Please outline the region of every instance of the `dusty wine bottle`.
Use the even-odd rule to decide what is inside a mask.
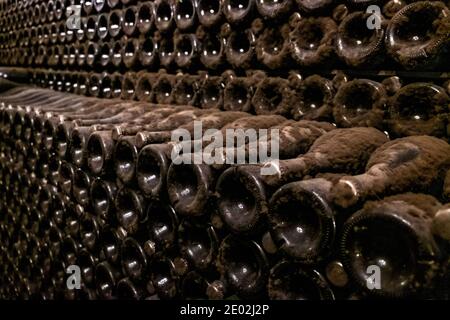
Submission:
[[[277,173],[272,175],[262,175],[260,169],[264,166],[247,165],[232,167],[223,172],[216,185],[216,191],[218,195],[218,201],[217,205],[221,216],[227,226],[236,232],[245,233],[252,233],[258,231],[264,225],[268,209],[268,196],[278,187],[288,182],[301,179],[307,175],[313,176],[321,172],[360,172],[372,152],[388,140],[385,134],[373,128],[352,128],[350,129],[337,129],[324,133],[318,137],[314,133],[308,145],[312,144],[308,152],[295,158],[287,160],[280,160],[276,166]],[[300,142],[309,134],[299,134]],[[299,147],[300,154],[308,150]],[[286,145],[288,145],[292,139],[286,139]]]
[[[197,1],[193,0],[178,0],[173,3],[174,18],[175,22],[178,29],[182,31],[192,30],[197,24],[197,13],[196,11]]]
[[[124,12],[123,17],[123,22],[122,27],[124,34],[130,37],[136,36],[139,32],[138,27],[137,29],[138,17],[138,10],[137,6],[128,6]]]
[[[339,57],[348,65],[352,67],[372,67],[385,63],[384,39],[385,35],[385,30],[386,24],[383,16],[378,16],[380,27],[372,28],[368,28],[368,22],[372,14],[360,11],[352,13],[345,17],[338,27],[336,38],[336,51]]]
[[[147,67],[153,68],[153,67],[157,66],[157,54],[158,56],[157,48],[158,50],[156,43],[155,43],[153,38],[144,36],[143,34],[139,39],[139,47],[140,49],[138,53],[139,57],[139,62],[142,66]]]
[[[154,37],[158,42],[157,41],[158,51],[157,49],[159,62],[165,68],[170,69],[173,67],[175,55],[174,48],[174,42],[172,37],[164,37],[160,34],[159,33],[155,33],[155,37]]]
[[[294,83],[293,88],[296,101],[293,105],[291,111],[292,117],[297,120],[301,119],[308,120],[329,120],[332,115],[332,109],[333,107],[332,102],[334,97],[335,91],[332,81],[329,80],[318,75],[312,75],[297,84]]]
[[[240,297],[245,298],[264,297],[264,291],[269,273],[269,263],[265,254],[261,247],[255,241],[245,241],[234,235],[229,234],[222,242],[219,249],[218,258],[218,269],[221,274],[226,280],[231,289]]]
[[[175,54],[175,62],[179,68],[186,69],[190,69],[198,67],[199,63],[199,58],[200,44],[195,34],[182,34],[175,32],[174,36]]]
[[[222,19],[223,9],[223,1],[205,0],[198,0],[196,8],[197,14],[200,24],[208,28],[212,27],[220,23]]]
[[[270,232],[275,245],[282,251],[303,264],[312,264],[328,258],[333,247],[338,223],[335,218],[336,213],[333,207],[331,193],[333,182],[340,178],[338,175],[331,178],[317,178],[289,183],[283,186],[274,193],[270,200],[268,215],[268,219],[271,227]],[[302,233],[297,231],[302,229]]]
[[[425,70],[438,68],[447,66],[445,58],[448,51],[450,30],[449,26],[450,12],[446,5],[440,1],[420,1],[409,4],[399,11],[390,21],[387,30],[386,44],[388,52],[400,65],[407,69],[420,69]]]
[[[295,96],[290,88],[288,80],[276,77],[266,77],[258,83],[254,94],[252,98],[252,104],[256,114],[260,115],[267,114],[289,115],[291,107],[294,103]]]
[[[367,126],[382,129],[383,125],[383,119],[387,102],[387,93],[383,85],[375,81],[364,79],[356,79],[342,84],[333,100],[333,113],[334,119],[339,126],[346,127]]]
[[[334,293],[325,279],[318,271],[314,269],[306,268],[298,263],[284,260],[280,262],[270,270],[270,273],[268,283],[268,290],[269,298],[275,300],[334,300]]]
[[[440,253],[431,233],[431,225],[432,219],[441,204],[432,196],[420,194],[407,193],[386,198],[382,200],[373,202],[367,202],[362,209],[350,217],[343,227],[341,243],[341,253],[343,257],[343,262],[351,277],[359,286],[372,294],[390,297],[419,296],[424,290],[429,289],[436,275],[437,270],[436,266],[440,258]]]
[[[211,76],[207,75],[203,80],[200,80],[199,89],[197,92],[198,98],[198,103],[200,108],[206,109],[213,108],[218,109],[222,109],[223,103],[224,103],[223,98],[224,85],[222,77],[215,76]]]
[[[446,125],[449,115],[449,107],[450,99],[444,88],[428,83],[412,83],[401,88],[390,100],[388,104],[389,118],[387,121],[388,129],[392,136],[397,137],[415,135],[430,135],[440,137],[445,137],[447,129]]]
[[[281,26],[272,27],[266,26],[258,36],[256,42],[255,50],[258,61],[269,68],[273,70],[289,66],[292,61],[290,58],[291,57],[289,36],[290,28],[288,24],[285,24]],[[257,3],[262,3],[267,1],[257,1]],[[283,3],[288,3],[291,1],[283,1]]]
[[[366,199],[404,192],[411,190],[442,194],[443,181],[446,173],[450,166],[450,145],[443,140],[429,136],[412,136],[394,140],[386,143],[374,151],[367,163],[366,172],[360,175],[343,177],[334,187],[334,203],[343,208],[347,208],[357,204]]]
[[[257,84],[261,81],[262,76],[258,74],[250,77],[236,77],[232,76],[226,83],[224,90],[224,104],[223,106],[224,110],[249,112],[252,108],[251,100],[256,89]]]
[[[154,24],[155,13],[154,10],[154,6],[153,2],[146,1],[144,2],[139,2],[138,7],[138,16],[137,27],[139,31],[141,34],[145,34],[149,32],[152,28]]]
[[[199,86],[200,77],[195,75],[184,74],[182,75],[177,75],[175,84],[172,91],[173,99],[174,103],[178,105],[197,105],[197,93]]]
[[[170,1],[166,0],[155,0],[154,3],[154,14],[155,18],[154,22],[155,26],[159,31],[163,32],[167,32],[171,30],[175,24],[174,21],[174,14],[172,6]]]
[[[289,36],[290,47],[292,58],[299,64],[306,67],[322,65],[329,66],[333,64],[335,59],[333,59],[335,54],[334,45],[336,34],[338,28],[335,22],[331,18],[325,17],[309,17],[295,21],[294,27]]]
[[[158,78],[156,82],[153,87],[152,96],[153,96],[152,101],[153,99],[156,103],[163,104],[170,104],[172,101],[172,96],[173,86],[175,85],[176,77],[173,75],[162,73]]]
[[[212,199],[214,186],[219,172],[211,166],[205,163],[197,164],[187,164],[183,163],[179,164],[172,163],[167,173],[167,190],[170,201],[177,212],[183,215],[197,216],[202,215],[209,211],[209,207],[213,204]],[[240,118],[223,126],[221,130],[223,135],[229,129],[240,129],[244,130],[250,128],[255,130],[266,129],[284,122],[286,119],[281,116],[259,116],[241,117],[242,113],[233,115]],[[213,117],[212,122],[215,122]]]
[[[243,31],[233,31],[229,34],[226,42],[225,51],[226,56],[227,60],[234,68],[249,69],[252,65],[254,60],[255,54],[255,50],[256,38],[254,33],[251,29],[247,29]]]
[[[251,21],[255,10],[255,0],[224,0],[222,6],[222,11],[227,21],[232,24],[240,25],[244,25],[247,21]]]
[[[225,39],[219,35],[212,31],[206,30],[204,26],[199,26],[196,31],[196,35],[202,45],[201,44],[202,49],[200,53],[200,61],[206,68],[211,69],[218,69],[224,65],[225,61]]]

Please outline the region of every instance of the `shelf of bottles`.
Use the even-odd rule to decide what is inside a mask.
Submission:
[[[335,299],[450,298],[450,59],[450,3],[441,1],[385,0],[159,0],[85,0],[0,0],[0,298],[11,299]],[[195,134],[197,120],[202,122],[202,130],[261,129],[256,138],[225,145],[215,159],[228,159],[226,151],[244,150],[246,159],[254,155],[253,143],[266,143],[269,148],[275,137],[260,132],[278,128],[279,155],[275,174],[262,174],[273,162],[237,165],[223,161],[181,164],[173,160],[173,152],[180,146],[198,143]],[[81,271],[78,290],[68,285],[68,268]],[[195,138],[176,145],[171,137],[182,128]]]

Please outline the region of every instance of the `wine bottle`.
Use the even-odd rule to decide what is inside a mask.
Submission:
[[[116,215],[117,220],[120,226],[121,226],[129,233],[134,233],[137,231],[139,224],[142,220],[144,216],[146,205],[146,201],[140,193],[129,188],[123,187],[117,193],[115,201]]]
[[[394,140],[386,143],[374,151],[367,163],[366,172],[360,175],[343,177],[334,187],[334,203],[343,208],[348,208],[366,199],[404,192],[409,190],[433,192],[442,194],[443,179],[450,165],[450,145],[443,140],[429,136],[412,136]]]
[[[415,135],[430,135],[440,137],[446,137],[446,125],[448,118],[450,98],[442,87],[428,83],[412,83],[401,88],[390,100],[388,105],[389,115],[387,123],[390,134],[395,137]]]
[[[139,39],[139,47],[140,49],[138,53],[139,57],[139,62],[142,66],[151,68],[157,66],[157,58],[158,54],[157,49],[158,49],[156,43],[155,43],[153,38],[144,36],[143,34]]]
[[[170,201],[178,213],[183,215],[196,216],[203,215],[208,212],[211,205],[215,205],[211,202],[212,197],[212,191],[219,173],[211,166],[205,163],[197,164],[187,164],[183,163],[179,164],[172,163],[169,168],[167,174],[167,190]],[[266,129],[284,122],[286,118],[279,116],[255,116],[250,117],[243,117],[223,126],[221,130],[224,137],[228,129],[240,129],[244,130],[251,128],[255,130]]]
[[[224,0],[222,7],[223,14],[227,21],[232,24],[241,25],[245,24],[247,21],[251,21],[253,15],[255,11],[255,0]]]
[[[154,6],[153,2],[146,1],[144,2],[139,2],[138,7],[138,14],[137,27],[140,33],[142,34],[146,34],[153,28],[154,24],[155,15]]]
[[[136,73],[132,72],[127,72],[123,77],[121,94],[121,98],[125,100],[134,100],[136,96],[136,80],[137,76]]]
[[[171,4],[168,0],[155,0],[154,5],[155,27],[161,32],[166,32],[171,31],[174,25],[174,13]]]
[[[119,9],[118,9],[111,11],[108,16],[108,32],[110,37],[113,38],[118,38],[122,35],[123,25],[123,11]]]
[[[78,251],[79,244],[71,237],[69,236],[65,236],[61,245],[61,254],[60,254],[63,258],[64,262],[68,265],[72,265],[76,263],[76,262]]]
[[[295,158],[286,160],[280,160],[275,167],[277,174],[269,175],[262,175],[261,168],[265,166],[247,165],[232,167],[223,172],[219,178],[216,187],[219,213],[227,226],[238,233],[253,233],[259,231],[264,225],[268,210],[268,196],[278,187],[291,181],[300,180],[306,176],[313,176],[321,172],[360,172],[363,168],[372,152],[388,140],[385,134],[373,128],[353,128],[349,129],[335,129],[318,136],[314,134],[310,142],[314,141],[306,153]],[[287,138],[286,142],[291,141]]]
[[[270,69],[274,70],[288,66],[292,63],[291,56],[289,36],[290,28],[288,24],[284,24],[280,26],[274,27],[265,26],[261,33],[258,36],[256,40],[255,51],[258,61]],[[291,2],[290,0],[282,1],[282,5]],[[265,3],[266,1],[257,0],[257,3]],[[261,21],[260,23],[264,25]]]
[[[186,69],[190,69],[198,67],[199,62],[199,58],[200,44],[195,34],[185,34],[187,33],[180,34],[176,30],[174,36],[175,52],[175,62],[179,68]]]
[[[174,46],[174,42],[172,37],[168,38],[169,37],[164,37],[159,33],[155,33],[154,37],[157,41],[158,50],[158,58],[162,67],[169,69],[173,67],[175,57]]]
[[[128,278],[122,278],[117,284],[117,289],[116,287],[117,294],[117,298],[120,300],[139,300],[143,299],[144,296],[145,298],[146,293],[143,288],[140,287],[135,284]]]
[[[438,238],[443,239],[447,241],[450,240],[449,225],[450,221],[449,216],[450,218],[450,205],[448,202],[447,204],[442,206],[436,213],[433,218],[432,225],[432,229],[433,235],[434,235]]]
[[[153,87],[153,93],[152,91],[153,99],[156,103],[163,104],[171,104],[173,96],[172,95],[173,87],[175,84],[176,79],[174,75],[162,73],[158,78],[158,79]]]
[[[138,7],[136,6],[129,6],[124,10],[123,17],[123,22],[122,26],[123,32],[126,35],[130,37],[136,36],[139,32],[138,27],[137,29],[138,17]]]
[[[207,290],[210,285],[210,281],[200,273],[196,271],[191,271],[182,278],[180,286],[180,291],[182,298],[186,300],[208,300]]]
[[[143,193],[155,197],[160,197],[161,191],[165,189],[167,172],[170,164],[171,154],[174,144],[149,144],[144,147],[143,146],[148,143],[148,139],[140,133],[136,137],[136,143],[138,147],[142,147],[137,160],[136,168],[138,184]],[[168,123],[174,124],[179,123],[176,128],[184,129],[193,134],[195,126],[195,120],[202,120],[202,130],[204,131],[210,128],[221,128],[233,122],[237,121],[237,127],[241,126],[243,127],[251,120],[248,114],[240,112],[214,112],[206,113],[203,117],[200,113],[199,119],[191,119],[194,121],[188,121],[184,124],[175,118],[172,119],[168,118]],[[263,117],[267,123],[267,117]],[[251,126],[255,121],[248,125]],[[242,117],[243,121],[239,122]]]
[[[277,77],[266,77],[258,83],[254,94],[252,98],[252,104],[256,114],[260,115],[265,114],[274,114],[285,115],[289,114],[295,98],[290,88],[288,80]]]
[[[335,55],[334,44],[338,27],[332,19],[327,17],[310,17],[306,18],[300,19],[294,23],[294,27],[289,36],[292,59],[302,66],[309,67],[321,65],[329,66],[333,64]]]
[[[401,65],[406,69],[416,69],[427,70],[442,67],[446,67],[446,62],[445,57],[448,50],[450,29],[448,27],[450,12],[446,5],[440,1],[420,1],[409,4],[402,9],[391,19],[387,28],[386,44],[388,53]]]
[[[122,51],[122,60],[126,68],[132,68],[138,64],[139,60],[139,52],[141,52],[140,43],[138,39],[134,38],[128,38],[124,43],[124,45]]]
[[[121,38],[121,39],[113,41],[112,40],[111,55],[111,62],[113,65],[113,66],[117,68],[120,67],[123,61],[122,60],[122,50],[124,42],[124,38]]]
[[[80,222],[79,229],[79,235],[80,241],[84,247],[97,256],[99,248],[99,241],[100,227],[98,218],[88,214],[84,214]]]
[[[149,201],[143,220],[143,225],[141,231],[137,236],[142,244],[143,250],[148,257],[152,257],[159,252],[168,252],[176,246],[178,237],[178,229],[179,221],[176,213],[172,207],[158,200],[153,199]]]
[[[116,298],[116,285],[121,275],[119,270],[110,265],[108,262],[105,261],[98,264],[95,268],[95,286],[99,295],[99,299],[110,300]]]
[[[279,18],[284,16],[292,10],[293,4],[293,0],[285,0],[281,1],[275,0],[256,0],[256,7],[260,15],[265,18],[272,19]]]
[[[102,228],[100,232],[100,236],[101,250],[105,258],[109,263],[113,265],[117,265],[120,261],[120,253],[121,245],[125,235],[125,232],[120,232],[123,230],[120,228],[115,228],[110,225],[106,224]]]
[[[203,80],[200,80],[199,88],[197,92],[199,108],[206,109],[212,108],[217,109],[222,109],[224,101],[223,96],[224,86],[222,77],[216,76],[211,76],[207,75]]]
[[[331,5],[332,4],[332,0],[320,0],[316,1],[308,0],[296,0],[297,3],[302,10],[308,13],[309,12],[319,11],[327,9],[327,7]]]
[[[251,101],[255,90],[257,85],[261,79],[259,76],[255,76],[251,77],[231,77],[231,79],[227,81],[224,90],[224,104],[223,106],[224,110],[249,112],[252,108],[252,104]]]
[[[264,290],[266,286],[269,273],[269,262],[262,248],[255,241],[245,241],[230,233],[222,242],[219,248],[218,263],[218,269],[222,276],[226,281],[232,291],[236,292],[237,295],[242,298],[248,298],[265,297]]]
[[[109,7],[106,0],[93,0],[93,6],[96,12],[99,13],[100,13],[109,9]]]
[[[183,74],[176,77],[176,82],[173,88],[172,94],[174,103],[178,105],[192,105],[197,106],[197,96],[196,92],[198,91],[199,87],[199,80],[200,80],[199,76],[191,75],[187,74]]]
[[[201,25],[206,26],[204,27],[210,28],[220,23],[222,19],[223,9],[223,4],[221,1],[205,0],[198,0],[196,9],[198,18]]]
[[[268,290],[269,298],[273,300],[334,300],[335,298],[332,290],[324,277],[317,270],[304,267],[298,263],[285,260],[280,262],[271,269],[268,282]]]
[[[117,186],[114,182],[104,180],[100,178],[96,178],[92,183],[89,192],[91,201],[91,205],[93,210],[96,215],[102,219],[112,221],[111,217],[114,211],[114,201],[117,190]]]
[[[174,20],[176,25],[179,30],[184,31],[192,30],[197,24],[197,13],[196,11],[197,1],[193,0],[178,0],[173,3]]]
[[[312,75],[301,81],[300,81],[298,85],[294,83],[293,87],[295,98],[298,98],[297,103],[292,106],[291,113],[293,118],[297,120],[301,119],[308,120],[327,120],[331,119],[333,106],[332,102],[335,94],[335,90],[332,81],[329,80],[318,75]]]
[[[385,198],[382,200],[366,203],[363,208],[351,216],[345,224],[342,231],[341,250],[344,265],[351,277],[361,288],[375,295],[391,297],[418,296],[431,285],[438,269],[435,267],[440,258],[439,249],[431,233],[432,218],[440,204],[436,199],[429,195],[408,193]]]
[[[181,256],[189,262],[195,268],[199,270],[205,270],[214,264],[216,257],[219,243],[218,236],[212,226],[195,223],[184,220],[180,225],[178,229],[178,244]],[[206,289],[204,293],[206,294]]]
[[[91,176],[90,176],[85,172],[81,169],[77,169],[74,174],[72,185],[73,195],[74,199],[81,205],[84,206],[88,204],[89,204],[89,192],[91,181]]]
[[[384,41],[386,24],[384,19],[381,15],[377,16],[379,27],[371,28],[368,27],[369,21],[372,17],[372,13],[368,13],[360,11],[349,14],[339,25],[336,37],[336,51],[339,56],[348,66],[357,68],[362,67],[367,68],[377,66],[385,62],[385,54]]]
[[[228,36],[226,41],[225,52],[227,60],[234,68],[249,69],[253,64],[255,55],[255,51],[256,37],[252,29],[247,29],[242,31],[232,31]]]
[[[304,264],[314,264],[329,257],[333,248],[336,234],[336,228],[339,228],[339,222],[337,222],[335,217],[336,213],[333,207],[331,193],[333,182],[337,181],[341,175],[337,175],[332,177],[322,177],[294,182],[289,183],[283,186],[274,193],[270,200],[268,215],[268,220],[271,228],[270,232],[273,240],[278,249],[291,257]],[[297,231],[302,229],[302,233]]]
[[[197,28],[196,33],[197,39],[201,42],[200,61],[206,68],[215,70],[220,68],[224,65],[225,61],[225,44],[226,40],[222,37],[214,32],[209,30],[206,30],[204,26],[201,25]]]
[[[333,115],[336,122],[339,126],[346,127],[367,126],[382,129],[384,113],[386,108],[387,100],[387,94],[383,85],[375,81],[364,79],[356,79],[342,84],[333,100]]]

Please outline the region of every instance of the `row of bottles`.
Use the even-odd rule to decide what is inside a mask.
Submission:
[[[79,55],[95,54],[96,58],[95,67],[99,69],[107,67],[99,61],[110,64],[116,53],[123,55],[121,67],[138,69],[142,68],[156,70],[160,67],[168,68],[219,70],[228,68],[249,69],[289,70],[293,65],[305,68],[359,68],[371,70],[379,68],[417,70],[447,70],[449,66],[446,58],[449,48],[449,10],[445,3],[440,1],[417,1],[407,4],[403,1],[390,1],[384,13],[367,13],[364,8],[370,6],[371,0],[355,7],[340,4],[328,15],[304,15],[293,11],[293,6],[285,7],[290,1],[277,2],[255,1],[261,6],[270,8],[266,12],[287,12],[289,16],[275,21],[253,16],[250,9],[257,6],[253,0],[208,2],[208,7],[221,5],[231,12],[223,14],[229,21],[224,23],[218,15],[208,16],[208,21],[219,24],[215,27],[198,23],[196,10],[203,11],[197,2],[192,0],[181,0],[175,1],[159,0],[154,2],[144,2],[138,6],[128,6],[105,13],[80,18],[81,25],[71,29],[65,20],[44,24],[45,20],[38,26],[21,25],[20,29],[7,31],[0,35],[0,57],[2,64],[65,67],[69,63],[60,59],[65,53],[75,52]],[[13,26],[5,20],[13,19],[6,16],[0,24],[5,28]],[[99,58],[104,55],[109,55],[108,62]]]
[[[106,98],[120,98],[128,100],[136,100],[161,104],[187,105],[204,109],[213,108],[228,111],[247,112],[258,115],[278,114],[295,120],[309,120],[334,122],[338,127],[354,127],[361,126],[374,127],[388,132],[393,138],[412,135],[431,135],[444,138],[449,137],[449,127],[450,103],[448,82],[436,81],[440,85],[429,82],[411,82],[408,78],[391,77],[378,81],[361,78],[354,78],[338,73],[331,79],[316,74],[304,77],[297,73],[292,72],[288,78],[271,77],[261,72],[250,73],[247,77],[236,76],[230,69],[219,76],[212,76],[202,73],[198,75],[188,74],[170,74],[162,70],[158,73],[130,72],[124,74],[56,72],[38,69],[32,71],[31,82],[39,86],[46,87],[61,91]]]
[[[124,298],[145,299],[199,298],[220,299],[236,296],[240,298],[303,299],[350,299],[371,296],[395,297],[412,296],[437,298],[448,294],[448,285],[441,291],[433,289],[448,278],[449,214],[450,145],[443,140],[425,135],[390,140],[385,133],[370,127],[337,128],[330,123],[310,120],[290,120],[278,115],[251,115],[244,112],[89,98],[34,88],[21,87],[2,93],[0,161],[2,197],[1,240],[5,245],[2,251],[2,293],[4,297],[63,298]],[[276,174],[262,175],[260,169],[274,166],[272,161],[258,165],[206,164],[171,164],[172,149],[191,141],[173,143],[170,135],[179,128],[194,133],[194,120],[202,120],[204,133],[207,129],[279,129],[279,159]],[[83,279],[82,291],[69,291],[65,286],[65,268],[73,264],[80,266]],[[233,150],[243,149],[249,158],[255,151],[251,141],[234,142]],[[368,285],[369,267],[379,269],[381,282]],[[261,133],[255,139],[267,143],[272,139]]]

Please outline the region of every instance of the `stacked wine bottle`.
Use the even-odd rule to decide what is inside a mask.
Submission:
[[[304,1],[300,0],[186,0],[0,1],[0,66],[0,76],[27,82],[21,84],[0,79],[0,297],[6,299],[374,299],[397,298],[450,299],[450,87],[449,76],[450,14],[448,4],[441,1],[383,0]],[[181,148],[187,157],[196,157],[193,145],[207,147],[210,139],[196,136],[197,122],[202,122],[201,134],[215,128],[225,136],[228,129],[259,131],[256,136],[223,144],[213,163],[180,163],[173,158]],[[262,161],[255,144],[271,151],[274,141],[279,145],[278,161]],[[257,157],[259,164],[237,164],[227,156],[243,150],[246,160]],[[69,277],[73,270],[81,272],[79,286],[72,286]],[[173,142],[175,133],[190,132],[192,139]],[[267,168],[276,169],[270,174],[261,174]]]

